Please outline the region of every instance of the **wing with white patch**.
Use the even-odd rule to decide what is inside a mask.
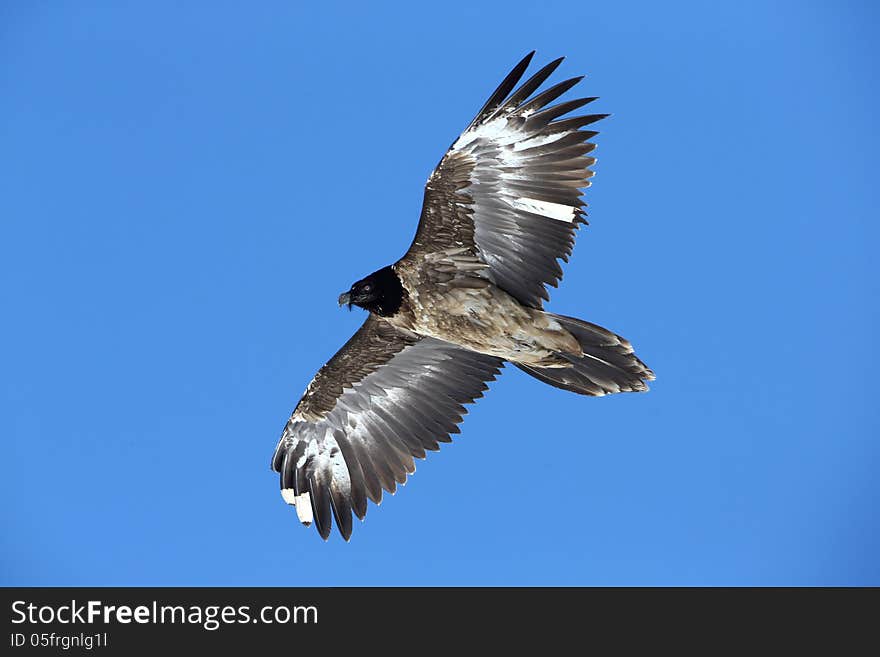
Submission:
[[[439,442],[448,442],[467,411],[463,406],[482,396],[488,382],[495,379],[503,363],[500,359],[471,352],[446,342],[404,334],[371,314],[359,331],[316,375],[285,427],[273,457],[272,468],[279,473],[283,499],[294,506],[303,524],[314,522],[321,537],[329,538],[332,516],[346,541],[352,533],[352,512],[363,520],[367,510],[367,498],[379,505],[384,490],[392,494],[415,469],[413,458],[424,458],[427,450],[439,450]]]
[[[415,258],[430,252],[455,247],[467,247],[489,265],[490,279],[525,305],[539,308],[549,297],[545,285],[556,286],[563,275],[558,259],[566,261],[572,252],[575,232],[581,223],[585,223],[581,188],[587,187],[593,172],[588,169],[596,160],[588,155],[596,146],[587,141],[598,133],[579,129],[607,116],[598,114],[560,118],[595,99],[585,98],[549,105],[582,79],[578,77],[561,82],[533,96],[563,59],[550,63],[511,93],[525,71],[534,53],[530,53],[511,71],[465,131],[450,148],[428,180],[417,234],[406,257]]]

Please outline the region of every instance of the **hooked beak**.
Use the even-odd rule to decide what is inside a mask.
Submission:
[[[339,296],[338,301],[339,307],[346,305],[348,305],[350,311],[352,306],[350,292],[345,292]]]

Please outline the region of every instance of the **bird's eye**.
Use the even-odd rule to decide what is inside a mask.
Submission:
[[[369,284],[365,284],[363,287],[363,291],[367,293],[371,292],[372,288],[373,287]]]

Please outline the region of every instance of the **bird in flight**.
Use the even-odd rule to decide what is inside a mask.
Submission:
[[[583,129],[608,115],[594,114],[565,117],[596,98],[583,98],[551,104],[583,78],[575,77],[535,94],[563,59],[549,63],[516,89],[533,56],[533,51],[514,67],[440,161],[426,183],[421,216],[413,242],[404,257],[358,281],[339,297],[339,305],[358,306],[369,313],[363,325],[313,378],[285,426],[272,460],[272,469],[280,475],[281,495],[306,526],[313,523],[325,541],[330,535],[332,518],[345,541],[352,535],[352,513],[364,520],[368,499],[379,505],[384,491],[393,494],[415,469],[414,458],[423,458],[456,432],[468,405],[478,399],[507,362],[549,385],[589,396],[645,390],[655,374],[635,355],[629,341],[595,324],[542,310],[549,285],[556,287],[563,274],[558,260],[568,261],[579,224],[586,224],[581,190],[590,185],[594,131]]]

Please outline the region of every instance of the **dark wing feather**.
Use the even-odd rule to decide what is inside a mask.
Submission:
[[[316,375],[287,423],[273,457],[272,466],[279,475],[284,500],[296,506],[298,516],[306,525],[314,521],[319,534],[326,539],[331,531],[331,516],[346,541],[352,533],[352,513],[364,519],[368,498],[379,505],[383,490],[393,493],[415,469],[413,457],[424,458],[426,450],[437,450],[438,442],[448,442],[466,411],[463,405],[478,399],[503,366],[500,359],[471,352],[446,342],[403,334],[371,314],[362,327]]]
[[[583,78],[564,80],[529,99],[563,60],[552,61],[514,91],[533,54],[529,54],[513,69],[440,162],[426,184],[422,213],[417,233],[406,258],[417,259],[425,254],[450,248],[467,248],[488,265],[489,278],[524,304],[538,308],[549,297],[545,285],[556,286],[563,274],[558,259],[568,260],[579,224],[585,223],[581,190],[590,184],[593,144],[587,141],[598,133],[579,129],[606,116],[596,115],[561,118],[596,98],[583,98],[549,105]]]

